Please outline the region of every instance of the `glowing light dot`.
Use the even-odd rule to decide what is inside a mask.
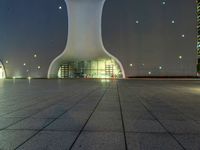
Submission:
[[[176,23],[174,22],[176,21],[172,20],[172,24]]]
[[[165,5],[166,3],[167,2],[163,1],[162,4]]]
[[[149,75],[153,74],[151,73],[153,72],[148,72]]]
[[[130,67],[134,66],[132,65],[134,64],[130,64]]]
[[[15,75],[14,77],[13,75],[13,79],[16,79]]]
[[[159,69],[162,70],[163,69],[162,66],[159,66]]]
[[[31,80],[31,77],[29,75],[28,80]]]
[[[22,64],[25,66],[26,66],[26,63]]]
[[[179,55],[179,59],[182,59],[184,57],[180,56]]]
[[[59,6],[59,10],[63,9],[61,8],[63,7]]]
[[[40,66],[36,67],[39,69],[42,67]]]
[[[34,54],[34,58],[37,58],[37,56],[38,55]]]
[[[8,64],[8,60],[6,60],[6,64]]]
[[[181,35],[184,39],[185,35],[184,34]]]
[[[139,24],[139,21],[137,19],[136,24]]]

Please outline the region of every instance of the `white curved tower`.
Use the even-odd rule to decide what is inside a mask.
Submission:
[[[0,79],[5,79],[6,77],[5,70],[3,65],[1,61],[0,62]]]
[[[101,26],[102,12],[105,0],[65,0],[67,6],[68,14],[68,39],[66,47],[64,51],[56,58],[53,61],[50,65],[48,72],[48,78],[69,77],[81,76],[98,78],[107,76],[110,77],[125,77],[125,75],[123,67],[119,60],[106,51],[103,45],[101,31]]]

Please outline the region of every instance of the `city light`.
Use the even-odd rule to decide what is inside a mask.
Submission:
[[[162,66],[159,66],[159,70],[162,70],[163,69]]]
[[[150,75],[153,73],[149,72],[147,73]]]
[[[26,66],[26,63],[24,63],[23,66]]]
[[[42,67],[39,66],[36,68],[40,69]]]
[[[184,57],[180,56],[179,55],[179,59],[182,59]]]
[[[37,58],[37,54],[34,54],[34,58]]]
[[[59,6],[59,10],[63,9],[61,8],[63,7]]]
[[[176,23],[174,22],[176,21],[172,20],[172,24]]]

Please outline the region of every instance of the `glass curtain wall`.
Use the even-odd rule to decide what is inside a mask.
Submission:
[[[120,78],[122,77],[122,73],[119,66],[115,62],[114,60],[110,59],[98,59],[100,60],[84,61],[77,61],[69,62],[65,64],[61,65],[58,73],[58,77],[61,78]]]

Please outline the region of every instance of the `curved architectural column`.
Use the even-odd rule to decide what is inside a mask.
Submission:
[[[0,79],[5,79],[6,77],[5,69],[2,62],[0,60]]]
[[[102,12],[105,0],[65,0],[67,6],[68,12],[68,38],[67,45],[64,51],[56,58],[53,61],[50,65],[48,73],[48,78],[57,78],[58,76],[58,72],[60,65],[70,61],[83,61],[99,59],[112,59],[118,64],[122,74],[122,77],[125,77],[124,69],[123,69],[122,65],[119,60],[106,51],[103,45],[101,31],[101,24]]]

